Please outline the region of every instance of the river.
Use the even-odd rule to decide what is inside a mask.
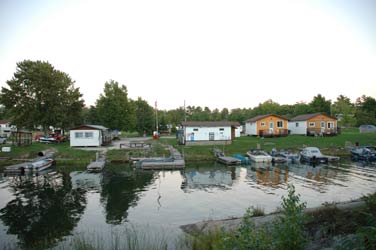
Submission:
[[[5,176],[0,173],[0,249],[9,248],[28,248],[43,243],[44,249],[63,245],[74,237],[90,237],[107,247],[114,235],[121,235],[127,227],[147,233],[153,232],[156,237],[164,237],[172,249],[175,241],[182,233],[178,226],[204,220],[229,218],[242,216],[247,208],[251,206],[264,209],[266,213],[275,211],[280,204],[282,196],[287,195],[287,184],[293,184],[301,196],[301,200],[307,203],[307,207],[314,207],[326,203],[348,201],[376,191],[376,167],[342,161],[333,165],[326,166],[290,165],[270,166],[265,170],[256,170],[254,166],[225,167],[215,163],[199,163],[191,164],[183,171],[147,171],[137,170],[127,165],[107,165],[103,173],[89,173],[72,169],[72,171],[61,171],[53,169],[39,175],[21,176]]]

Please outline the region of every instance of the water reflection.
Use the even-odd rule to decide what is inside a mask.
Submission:
[[[42,175],[20,176],[6,177],[8,184],[7,188],[13,195],[14,199],[7,203],[0,211],[0,218],[7,227],[7,233],[17,235],[20,247],[28,249],[34,246],[38,246],[51,247],[65,236],[69,235],[80,219],[86,205],[85,190],[81,189],[72,189],[71,177],[66,173],[49,172]]]
[[[128,218],[128,209],[133,206],[136,206],[141,194],[146,188],[149,185],[156,179],[156,173],[152,171],[136,171],[131,168],[121,169],[114,168],[106,170],[103,177],[103,182],[100,201],[106,209],[106,222],[110,224],[120,224]]]
[[[183,179],[182,183],[181,188],[184,192],[188,192],[197,189],[208,190],[214,188],[223,189],[223,190],[227,189],[232,186],[234,182],[240,175],[240,168],[234,166],[232,167],[218,167],[214,168],[211,166],[201,166],[193,168],[191,167],[181,172]]]

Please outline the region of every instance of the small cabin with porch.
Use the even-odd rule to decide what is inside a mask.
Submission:
[[[235,139],[236,135],[236,128],[240,127],[240,124],[238,122],[224,121],[185,121],[180,123],[180,127],[177,135],[179,144],[190,145],[205,145],[222,144],[231,143]]]
[[[337,119],[334,117],[319,113],[315,113],[313,114],[306,114],[297,116],[293,118],[289,121],[289,129],[291,134],[310,135],[322,135],[320,136],[329,135],[336,135],[338,131],[337,126]]]
[[[73,147],[83,147],[98,146],[105,145],[111,143],[112,139],[111,133],[110,129],[107,128],[103,126],[97,125],[81,125],[81,126],[74,128],[73,127],[70,131],[70,146]]]
[[[288,135],[288,119],[284,117],[278,115],[272,114],[267,114],[265,115],[260,115],[249,119],[245,121],[245,134],[250,135],[264,137],[279,137]]]

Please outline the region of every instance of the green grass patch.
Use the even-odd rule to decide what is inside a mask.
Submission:
[[[320,148],[323,153],[342,156],[350,156],[350,152],[344,148],[347,142],[355,145],[357,142],[360,145],[375,145],[376,141],[376,133],[360,134],[357,129],[353,129],[343,129],[341,134],[333,137],[316,137],[297,135],[290,135],[286,137],[274,138],[262,138],[250,136],[243,136],[233,141],[233,143],[225,145],[209,146],[201,146],[197,145],[191,146],[178,145],[176,139],[161,138],[159,141],[166,144],[172,145],[184,154],[186,161],[214,160],[213,148],[218,148],[225,152],[225,154],[230,156],[236,154],[240,154],[244,155],[251,149],[255,149],[258,145],[263,149],[269,152],[274,148],[279,149],[289,149],[297,151],[306,146],[312,146]]]

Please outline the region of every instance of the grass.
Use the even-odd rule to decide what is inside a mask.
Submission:
[[[0,152],[0,157],[10,158],[10,160],[0,161],[0,171],[6,166],[17,163],[11,159],[33,159],[38,157],[38,152],[46,150],[52,150],[56,152],[55,159],[58,164],[69,165],[77,165],[88,164],[91,160],[95,159],[95,152],[92,151],[78,150],[70,147],[69,142],[66,142],[58,144],[47,144],[36,142],[31,145],[18,147],[10,145],[5,145],[11,147],[11,152]]]
[[[244,136],[237,138],[232,144],[216,146],[189,146],[177,145],[176,139],[169,139],[161,137],[160,142],[167,144],[172,145],[184,154],[186,161],[214,160],[214,156],[212,152],[213,148],[216,147],[224,151],[226,155],[244,154],[249,150],[255,148],[259,145],[263,149],[270,152],[273,147],[277,149],[290,149],[296,151],[306,146],[312,146],[320,148],[324,153],[341,156],[350,156],[350,152],[345,149],[346,142],[350,142],[352,144],[359,143],[359,145],[375,145],[376,141],[376,133],[368,134],[360,134],[357,129],[351,128],[349,129],[343,129],[341,134],[333,137],[313,137],[298,135],[290,135],[286,137],[274,138],[263,138],[248,136]]]

